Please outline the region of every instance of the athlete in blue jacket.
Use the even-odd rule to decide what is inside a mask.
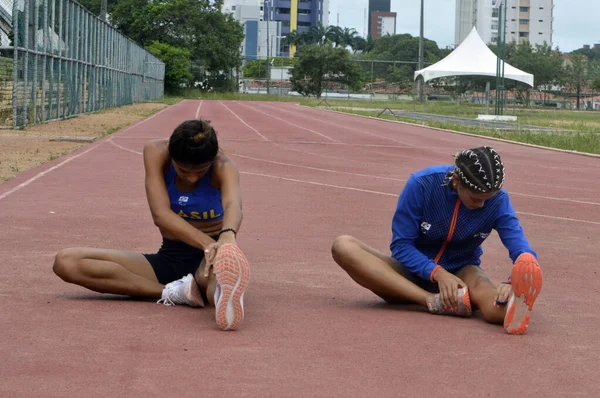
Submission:
[[[359,284],[391,303],[410,302],[425,305],[431,313],[471,316],[473,307],[478,308],[486,322],[503,323],[507,333],[522,334],[526,332],[534,302],[541,289],[542,274],[537,261],[537,256],[525,236],[507,193],[502,187],[505,178],[504,167],[499,154],[491,147],[486,146],[462,151],[455,156],[455,165],[443,165],[426,168],[411,175],[400,195],[392,222],[391,257],[379,252],[353,237],[343,236],[336,238],[332,248],[333,259]],[[480,267],[481,246],[492,230],[496,230],[514,264],[509,280],[496,286]]]
[[[216,132],[210,123],[204,120],[188,120],[176,127],[168,140],[154,140],[144,146],[145,186],[151,215],[163,238],[162,246],[156,253],[146,254],[115,250],[79,247],[61,250],[56,256],[53,270],[63,280],[99,292],[153,298],[166,305],[188,305],[194,307],[204,307],[206,301],[215,307],[215,317],[220,329],[235,330],[244,318],[243,298],[249,279],[248,263],[236,243],[236,236],[242,221],[242,197],[237,166],[219,148]]]

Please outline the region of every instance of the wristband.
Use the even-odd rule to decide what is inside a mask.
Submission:
[[[441,268],[443,268],[439,265],[436,265],[436,266],[432,272],[430,276],[430,280],[432,283],[436,283],[435,279],[434,281],[434,276],[437,271]]]
[[[220,238],[221,234],[225,233],[226,232],[233,232],[234,234],[234,238],[238,237],[236,231],[232,228],[227,228],[220,231],[217,236],[217,241]]]

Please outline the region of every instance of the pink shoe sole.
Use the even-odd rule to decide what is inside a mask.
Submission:
[[[529,254],[524,254],[519,257],[512,270],[511,275],[511,280],[513,292],[507,305],[507,310],[504,321],[504,327],[508,334],[525,334],[528,328],[534,303],[541,290],[543,278],[542,272],[533,256]]]
[[[221,246],[215,258],[213,268],[217,281],[217,285],[215,293],[216,321],[219,327],[223,330],[236,330],[240,325],[244,318],[244,292],[248,285],[250,277],[249,265],[247,259],[237,246],[230,244],[226,244]]]

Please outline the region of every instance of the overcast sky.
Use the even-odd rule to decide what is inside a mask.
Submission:
[[[586,44],[600,43],[600,0],[554,0],[554,27],[553,48],[559,47],[561,51],[568,52],[582,47]],[[425,0],[425,16],[424,37],[436,41],[440,48],[454,45],[455,19],[455,10],[456,0]],[[330,25],[337,25],[338,12],[340,26],[355,28],[362,37],[366,28],[364,20],[364,9],[368,7],[368,0],[330,0]],[[397,33],[408,33],[415,36],[419,36],[420,0],[391,0],[391,11],[397,13],[397,22],[396,29]]]

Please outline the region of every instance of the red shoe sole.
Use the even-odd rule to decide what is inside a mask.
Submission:
[[[542,272],[535,259],[531,254],[524,254],[519,257],[512,270],[511,279],[513,293],[507,306],[507,310],[504,321],[504,328],[510,334],[525,334],[528,328],[534,303],[540,292],[542,287],[543,277]]]

